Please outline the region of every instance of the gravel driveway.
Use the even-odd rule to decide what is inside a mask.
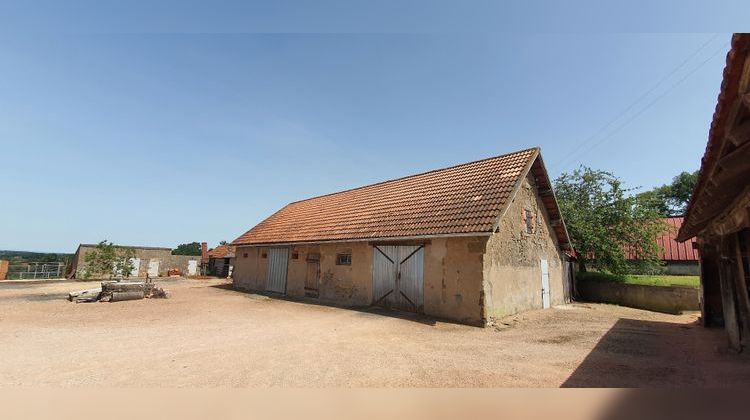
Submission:
[[[326,387],[330,386],[445,387],[672,386],[750,384],[750,357],[724,351],[725,339],[721,330],[707,330],[695,324],[696,314],[674,316],[608,305],[575,304],[543,311],[534,311],[508,318],[494,328],[477,328],[392,312],[343,309],[238,292],[219,280],[182,280],[163,283],[173,298],[112,303],[72,304],[63,299],[69,291],[91,287],[81,283],[0,286],[0,386],[23,386],[236,387]]]

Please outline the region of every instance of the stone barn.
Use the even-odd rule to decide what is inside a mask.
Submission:
[[[569,249],[569,239],[539,149],[534,148],[295,202],[287,205],[235,240],[234,286],[239,289],[277,293],[342,306],[363,306],[377,305],[475,325],[484,325],[492,318],[568,302],[571,297],[571,276],[565,250]]]

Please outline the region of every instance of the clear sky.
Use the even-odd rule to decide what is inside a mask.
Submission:
[[[591,9],[607,16],[605,21],[550,5],[538,16],[542,2],[517,11],[506,3],[475,2],[469,10],[448,2],[378,2],[377,10],[368,9],[373,3],[274,2],[272,7],[249,2],[164,2],[160,3],[84,2],[26,2],[0,4],[0,249],[73,252],[78,244],[106,239],[123,244],[173,247],[182,242],[232,240],[290,201],[539,145],[552,177],[582,164],[614,172],[630,186],[647,188],[666,183],[680,171],[697,169],[704,150],[730,38],[733,19],[748,13],[723,14],[705,6],[680,9],[679,21],[656,20],[656,12]],[[585,30],[560,24],[580,21]]]

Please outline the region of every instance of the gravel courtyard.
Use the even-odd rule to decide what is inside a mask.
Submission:
[[[64,300],[69,291],[92,287],[91,283],[70,282],[46,284],[0,284],[0,386],[245,387],[548,387],[571,386],[717,386],[750,383],[750,357],[725,351],[725,340],[721,330],[707,330],[695,324],[696,314],[676,316],[599,304],[575,304],[544,311],[534,311],[507,318],[493,328],[476,328],[391,312],[343,309],[234,291],[224,280],[177,280],[157,282],[172,293],[171,299],[79,304]]]

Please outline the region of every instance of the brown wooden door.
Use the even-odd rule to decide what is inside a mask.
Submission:
[[[320,272],[320,265],[318,260],[313,260],[307,259],[307,269],[305,281],[305,295],[309,297],[319,297],[319,292],[318,288]]]

